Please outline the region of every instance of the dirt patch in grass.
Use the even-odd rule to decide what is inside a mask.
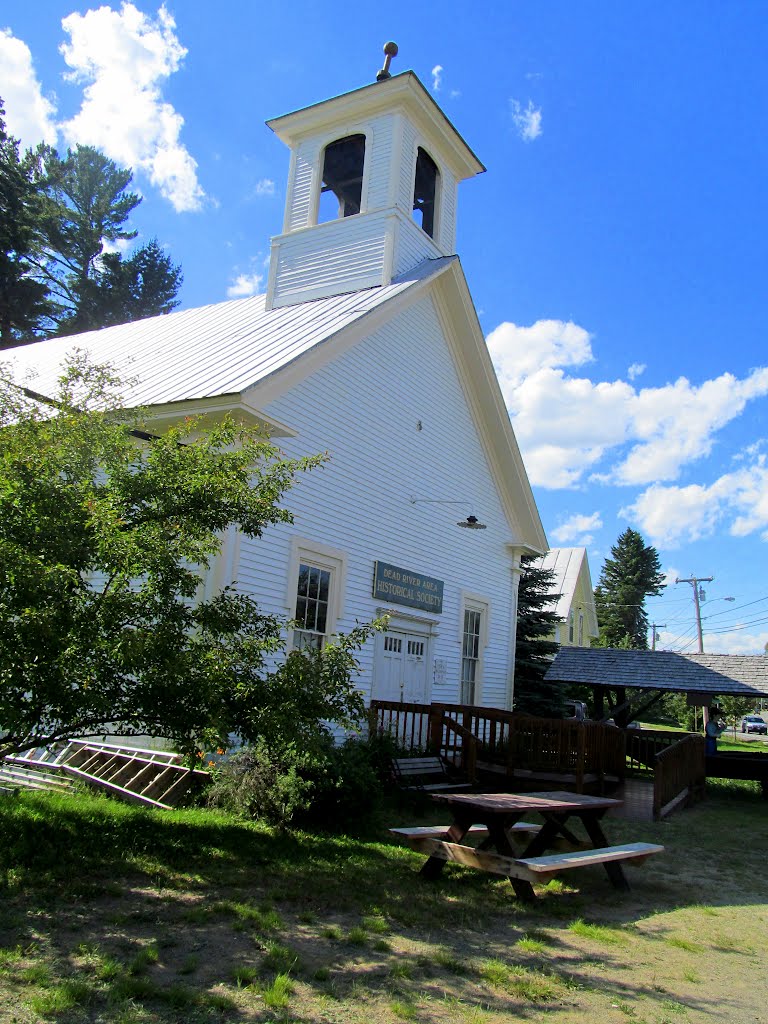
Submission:
[[[434,884],[419,878],[420,857],[382,837],[366,841],[321,835],[282,836],[208,812],[162,814],[119,808],[104,800],[24,796],[0,826],[21,829],[27,845],[11,864],[6,856],[0,905],[0,1023],[23,1024],[51,1020],[72,1024],[149,1024],[268,1021],[364,1024],[414,1020],[439,1024],[523,1021],[659,1024],[768,1021],[768,892],[763,872],[768,833],[768,806],[749,787],[715,786],[706,802],[659,825],[610,819],[605,827],[613,840],[662,842],[667,852],[627,871],[633,891],[617,894],[599,868],[573,872],[543,888],[535,907],[518,904],[508,882],[451,865]],[[39,851],[67,840],[55,859]],[[400,810],[396,824],[409,823]]]

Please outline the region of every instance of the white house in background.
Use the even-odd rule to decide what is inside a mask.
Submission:
[[[289,643],[322,643],[325,637],[386,613],[391,626],[362,652],[360,685],[368,697],[418,701],[462,701],[505,708],[512,707],[518,573],[521,554],[545,552],[547,541],[455,247],[457,183],[485,170],[412,71],[267,122],[291,151],[283,232],[273,239],[267,294],[193,309],[69,338],[39,342],[10,352],[19,383],[33,371],[35,392],[51,394],[66,351],[84,348],[99,362],[109,361],[136,382],[127,394],[128,405],[149,407],[153,430],[194,413],[213,418],[229,412],[246,421],[264,423],[289,457],[328,451],[330,463],[300,479],[286,499],[296,523],[272,528],[257,542],[231,532],[205,584],[209,593],[229,583],[255,596],[264,610],[299,620]]]
[[[550,550],[535,564],[555,573],[552,592],[560,595],[557,600],[555,610],[563,621],[556,626],[553,639],[562,646],[590,647],[591,639],[598,636],[598,627],[592,582],[585,548],[555,548]]]

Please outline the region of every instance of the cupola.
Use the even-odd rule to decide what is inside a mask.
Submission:
[[[283,232],[272,239],[267,309],[386,284],[424,260],[455,253],[457,184],[485,169],[412,71],[389,77],[388,66],[394,44],[387,44],[387,62],[376,83],[266,122],[291,151]]]

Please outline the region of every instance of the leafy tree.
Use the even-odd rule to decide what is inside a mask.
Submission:
[[[77,358],[68,366],[52,409],[26,399],[21,389],[0,380],[0,756],[73,736],[149,734],[167,736],[184,750],[221,743],[232,730],[247,739],[303,736],[322,719],[348,724],[362,709],[352,680],[355,647],[364,642],[371,628],[359,628],[307,662],[293,654],[282,667],[269,669],[283,645],[284,623],[260,611],[251,597],[228,588],[208,599],[199,599],[203,574],[220,549],[223,532],[236,525],[247,537],[258,537],[270,524],[289,523],[293,517],[278,504],[298,472],[317,466],[320,457],[289,461],[255,431],[227,420],[204,433],[194,418],[156,438],[146,432],[139,417],[122,411],[111,373]]]
[[[596,646],[627,647],[634,649],[647,649],[648,620],[644,607],[646,597],[659,594],[664,587],[664,578],[656,549],[645,544],[641,535],[632,529],[626,529],[611,548],[611,557],[606,559],[595,594],[596,608],[599,630]]]
[[[42,174],[38,155],[28,152],[20,157],[18,140],[7,134],[4,118],[4,108],[0,99],[0,348],[8,348],[33,335],[51,311],[46,286],[32,276],[41,245],[40,220],[43,208]]]
[[[562,621],[554,610],[554,605],[560,595],[554,592],[556,574],[554,570],[542,568],[532,556],[523,556],[521,560],[522,571],[518,591],[517,636],[515,662],[514,710],[545,717],[562,717],[564,693],[560,684],[546,682],[544,676],[559,645],[550,639],[558,622]]]

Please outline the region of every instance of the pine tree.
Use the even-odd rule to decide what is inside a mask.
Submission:
[[[27,339],[31,340],[50,310],[46,286],[32,276],[41,245],[41,218],[44,201],[40,163],[35,153],[19,154],[19,141],[6,133],[3,104],[0,99],[0,349],[15,346]]]
[[[550,639],[558,622],[562,621],[553,608],[560,595],[554,592],[556,574],[554,570],[542,568],[531,555],[521,558],[522,573],[520,579],[518,593],[517,633],[515,659],[514,710],[544,717],[563,717],[563,693],[560,685],[546,682],[544,676],[559,645]]]
[[[47,319],[39,328],[44,335],[69,335],[170,312],[178,303],[176,297],[182,281],[181,267],[174,265],[155,239],[126,256],[109,248],[136,238],[138,232],[130,227],[127,220],[142,200],[138,194],[129,190],[133,172],[120,166],[93,147],[79,145],[61,157],[50,147],[39,147],[36,157],[45,172],[41,185],[44,200],[38,220],[39,243],[34,264],[35,285],[47,299]]]
[[[178,305],[177,294],[183,278],[180,267],[173,264],[155,238],[135,251],[126,260],[116,253],[109,253],[102,257],[102,270],[95,293],[92,313],[99,322],[99,326],[109,326],[167,313]]]
[[[611,557],[606,559],[595,594],[599,633],[595,646],[638,649],[647,649],[648,618],[644,608],[645,597],[659,594],[665,585],[657,550],[645,544],[641,535],[632,529],[626,529],[611,548]]]

